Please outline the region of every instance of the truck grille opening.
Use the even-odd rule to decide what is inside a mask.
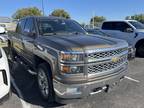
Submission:
[[[119,66],[125,62],[127,61],[127,54],[126,56],[122,56],[118,61],[114,62],[112,61],[104,63],[94,65],[90,66],[88,66],[88,74],[93,74],[102,72],[107,71],[109,71]]]
[[[127,48],[122,48],[120,49],[114,50],[103,52],[99,52],[88,54],[88,59],[99,59],[111,57],[117,55],[121,54],[123,52],[127,51]]]

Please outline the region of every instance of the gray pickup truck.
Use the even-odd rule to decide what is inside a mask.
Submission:
[[[9,37],[10,41],[10,45],[12,53],[13,58],[20,58],[24,63],[28,65],[29,69],[28,69],[30,73],[37,75],[37,79],[39,90],[41,94],[43,99],[50,100],[55,100],[61,103],[66,103],[73,100],[81,99],[87,97],[92,96],[98,93],[107,91],[122,80],[126,74],[128,66],[128,62],[127,58],[128,52],[128,45],[125,41],[111,38],[107,37],[103,37],[94,35],[89,35],[78,23],[73,20],[54,17],[38,17],[34,16],[32,17],[27,17],[19,20],[15,33]]]

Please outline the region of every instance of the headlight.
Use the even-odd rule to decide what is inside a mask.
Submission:
[[[83,61],[83,54],[79,54],[69,53],[65,53],[61,52],[60,57],[61,61],[70,62]]]
[[[71,52],[72,53],[68,52],[61,52],[60,55],[60,70],[62,74],[79,74],[83,72],[83,67],[81,66],[75,66],[70,63],[72,63],[76,64],[77,63],[84,63],[84,61],[83,57],[84,59],[83,55],[85,54],[81,53],[77,53]],[[69,64],[71,65],[68,65]]]

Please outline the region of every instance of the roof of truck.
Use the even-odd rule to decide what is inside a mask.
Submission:
[[[103,21],[106,22],[127,22],[132,21],[136,22],[136,20],[109,20],[107,21]]]
[[[67,19],[62,17],[49,16],[28,16],[21,19],[29,18],[31,17],[31,18],[44,19]]]

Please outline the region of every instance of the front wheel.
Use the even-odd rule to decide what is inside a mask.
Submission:
[[[136,49],[136,55],[140,57],[144,57],[144,43],[140,44]]]
[[[48,100],[49,102],[53,102],[54,100],[54,94],[53,85],[52,81],[51,70],[47,64],[43,63],[44,64],[40,64],[38,67],[38,71],[37,78],[39,90],[41,95],[44,100]]]

